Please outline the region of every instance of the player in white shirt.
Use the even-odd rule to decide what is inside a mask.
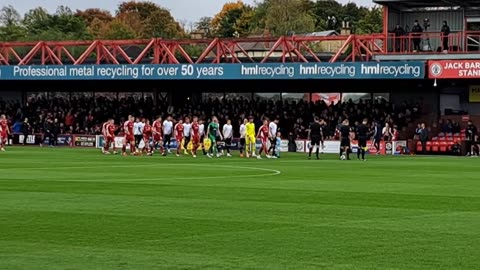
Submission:
[[[243,157],[244,155],[243,153],[245,149],[246,143],[246,124],[248,121],[249,120],[245,119],[243,120],[243,124],[240,125],[240,130],[239,128],[240,134],[240,141],[239,143],[240,157]]]
[[[191,139],[191,127],[190,118],[186,116],[185,121],[183,124],[184,129],[183,130],[184,146],[183,144],[184,154],[187,155],[188,155],[187,147]]]
[[[269,123],[269,135],[270,147],[268,151],[267,156],[268,157],[276,158],[276,153],[275,155],[276,147],[276,140],[278,128],[279,119],[275,119],[275,120]],[[270,151],[272,153],[269,155]]]
[[[172,117],[170,116],[168,116],[166,120],[163,123],[163,132],[164,136],[163,141],[163,148],[167,150],[169,154],[170,152],[171,154],[170,146],[171,140],[173,133],[173,126]]]
[[[134,124],[134,130],[135,144],[137,152],[141,152],[139,150],[140,141],[141,142],[143,138],[143,129],[145,125],[144,120],[140,121],[139,117],[138,119],[137,117],[136,120]]]
[[[223,126],[223,130],[222,131],[225,142],[225,146],[227,153],[227,157],[231,157],[232,156],[230,150],[232,142],[233,136],[233,128],[231,124],[231,120],[227,120],[227,123]]]

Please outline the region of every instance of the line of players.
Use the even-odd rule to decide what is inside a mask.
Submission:
[[[350,127],[349,119],[345,119],[340,126],[337,127],[337,131],[340,138],[340,160],[350,160],[350,153],[352,152],[351,141],[356,138],[358,142],[357,160],[361,160],[366,161],[365,156],[367,149],[368,151],[367,143],[370,137],[372,140],[372,145],[377,151],[378,155],[380,152],[380,142],[382,138],[387,141],[398,138],[398,131],[395,129],[391,129],[388,123],[382,130],[377,122],[371,129],[368,125],[368,119],[364,119],[356,128]],[[310,141],[308,158],[311,159],[313,150],[316,147],[316,158],[320,160],[320,148],[324,148],[324,129],[327,125],[325,120],[315,117],[313,122],[310,125],[308,133],[308,141]]]
[[[8,125],[8,121],[6,117],[7,116],[3,114],[1,115],[0,116],[0,151],[4,152],[5,150],[5,145],[7,144],[8,138],[11,133]]]
[[[233,137],[233,128],[229,119],[220,132],[220,125],[216,116],[212,117],[210,122],[205,129],[205,122],[197,117],[193,117],[191,122],[189,116],[184,119],[180,119],[174,124],[170,116],[163,120],[159,116],[151,125],[149,119],[138,120],[136,122],[133,116],[129,114],[128,119],[123,125],[124,134],[122,150],[122,155],[127,156],[127,147],[130,147],[130,155],[139,155],[144,154],[151,155],[159,148],[159,153],[165,156],[171,152],[170,145],[173,137],[177,143],[176,155],[180,156],[182,150],[187,154],[197,157],[197,151],[201,149],[204,155],[210,158],[215,157],[221,157],[226,149],[227,157],[231,157],[231,149]],[[261,159],[262,153],[268,158],[278,158],[280,153],[281,135],[278,131],[278,120],[271,121],[267,120],[263,120],[263,124],[256,133],[255,125],[253,117],[248,117],[240,127],[240,140],[239,145],[241,157],[254,157]],[[111,146],[114,154],[118,154],[115,143],[115,134],[118,128],[115,124],[113,119],[110,119],[103,124],[102,131],[105,139],[104,146],[102,150],[104,154],[110,154]],[[256,150],[256,141],[257,137],[262,143],[257,155]],[[144,143],[144,147],[139,150],[139,146],[142,139]],[[220,145],[224,145],[224,149],[219,152]],[[267,146],[270,139],[270,147]]]

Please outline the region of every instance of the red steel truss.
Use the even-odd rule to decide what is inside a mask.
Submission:
[[[226,39],[174,40],[155,39],[145,40],[107,40],[85,41],[51,41],[29,42],[0,42],[0,65],[30,65],[103,64],[132,64],[149,63],[153,64],[206,63],[247,63],[284,62],[359,61],[368,61],[376,53],[383,53],[383,35],[355,35],[326,37],[302,36],[271,38]]]
[[[320,36],[300,36],[273,38],[220,39],[174,40],[155,39],[143,40],[107,40],[85,41],[51,41],[29,42],[0,42],[0,65],[36,65],[99,64],[171,64],[188,63],[192,64],[203,63],[230,63],[307,62],[368,61],[376,54],[403,54],[412,52],[411,36],[402,36],[400,40],[392,35],[384,34],[332,36],[328,37]],[[480,36],[480,32],[453,33],[449,38],[450,44],[449,52],[462,53],[471,53],[473,41],[477,41]],[[426,33],[427,37],[434,40],[443,38],[431,33]],[[478,45],[472,49],[478,50]],[[436,53],[433,49],[431,53]]]

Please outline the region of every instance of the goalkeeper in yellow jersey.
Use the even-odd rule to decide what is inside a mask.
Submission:
[[[248,123],[245,125],[246,129],[246,157],[248,158],[249,156],[256,157],[256,132],[255,127],[254,120],[253,116],[250,116],[249,119]]]

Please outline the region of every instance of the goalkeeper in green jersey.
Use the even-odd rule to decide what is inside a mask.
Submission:
[[[218,135],[222,140],[223,140],[221,132],[219,132],[219,125],[217,117],[213,116],[212,118],[212,122],[208,125],[207,131],[208,137],[211,141],[211,146],[208,154],[206,155],[210,158],[214,157],[212,156],[220,157],[220,155],[218,152],[218,147],[217,142],[216,140]]]

